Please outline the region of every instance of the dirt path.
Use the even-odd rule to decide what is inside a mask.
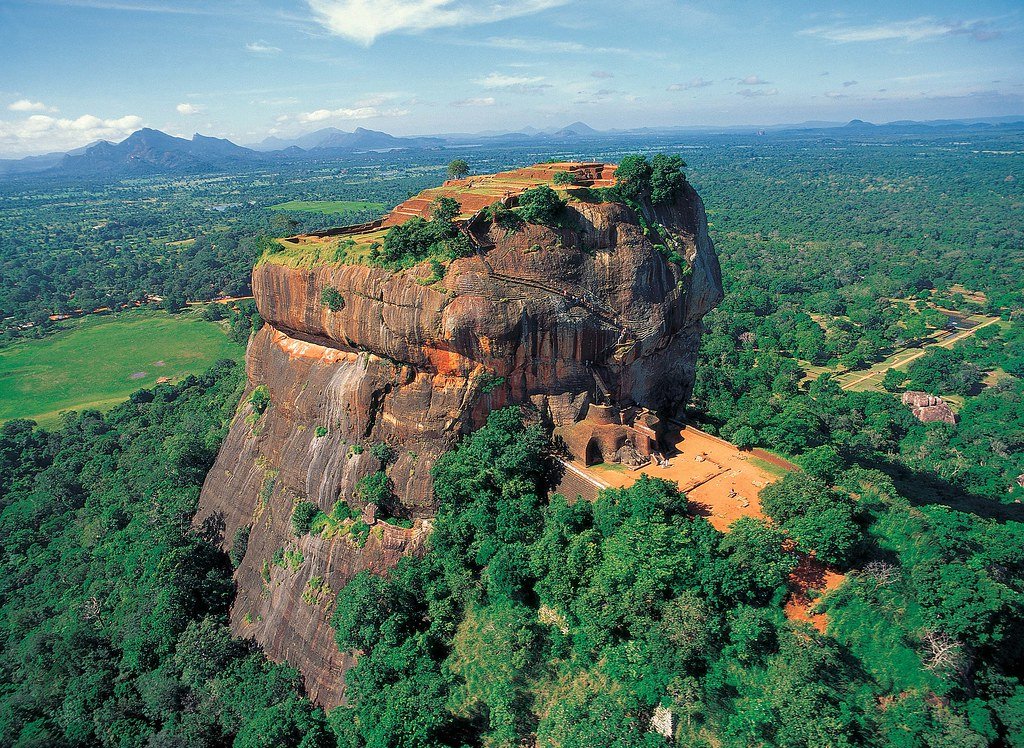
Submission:
[[[951,336],[940,342],[927,345],[917,350],[910,352],[906,357],[894,361],[883,369],[871,369],[862,376],[841,386],[842,390],[848,390],[857,385],[880,374],[884,375],[889,370],[909,363],[926,354],[930,348],[937,347],[948,348],[957,342],[971,336],[977,331],[999,321],[999,318],[994,318],[971,328]]]

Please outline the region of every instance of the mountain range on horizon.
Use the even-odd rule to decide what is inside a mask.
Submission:
[[[280,159],[327,158],[349,154],[396,150],[538,143],[678,133],[692,135],[728,134],[778,137],[788,133],[797,136],[820,133],[822,137],[840,133],[902,135],[933,133],[938,129],[957,130],[999,127],[1024,126],[1024,115],[1018,116],[951,120],[917,121],[905,120],[876,124],[857,119],[845,123],[816,121],[785,125],[716,127],[700,126],[653,127],[600,131],[579,120],[560,128],[538,129],[530,126],[511,131],[472,133],[453,133],[425,136],[399,136],[360,127],[351,132],[328,126],[290,139],[271,136],[245,147],[226,139],[194,134],[190,140],[150,128],[142,128],[118,143],[100,141],[69,151],[29,156],[18,159],[0,159],[0,176],[48,173],[78,176],[115,176],[123,173],[176,172],[226,167],[234,163],[247,163]]]

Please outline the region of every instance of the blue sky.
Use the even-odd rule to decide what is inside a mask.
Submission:
[[[1024,114],[1024,6],[1018,0],[810,2],[627,0],[208,0],[3,0],[0,7],[0,157],[63,150],[101,138],[117,140],[143,125],[186,136],[196,131],[250,144],[272,134],[291,136],[329,125],[349,130],[358,126],[410,134],[558,126],[580,119],[599,129],[642,126],[758,124],[860,118],[873,121]]]

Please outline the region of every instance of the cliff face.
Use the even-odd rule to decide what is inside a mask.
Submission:
[[[320,264],[296,268],[267,259],[254,269],[252,288],[266,324],[251,342],[246,356],[249,391],[265,387],[270,402],[261,415],[246,397],[204,487],[198,521],[216,513],[223,518],[225,547],[231,548],[238,528],[251,527],[248,545],[237,571],[238,593],[231,620],[237,634],[255,638],[273,659],[286,660],[302,671],[312,698],[328,706],[340,701],[346,658],[336,650],[328,623],[335,595],[358,570],[383,571],[423,546],[434,507],[428,468],[465,433],[481,425],[490,410],[511,403],[531,403],[556,430],[569,428],[610,404],[663,417],[676,413],[690,396],[702,317],[722,298],[720,274],[700,197],[689,187],[675,204],[650,210],[651,235],[645,234],[640,217],[623,204],[570,201],[563,230],[529,224],[512,233],[482,220],[469,223],[480,252],[451,262],[437,281],[428,263],[397,273],[369,266]],[[378,520],[362,546],[343,531],[295,537],[290,525],[294,503],[305,498],[328,513],[340,498],[359,510],[365,503],[353,493],[357,481],[383,468],[394,485],[394,499],[381,512],[414,520],[411,530]],[[369,450],[381,441],[394,447],[396,458],[385,466]],[[669,262],[654,240],[686,258],[684,269]],[[325,287],[341,295],[333,310],[322,302]]]

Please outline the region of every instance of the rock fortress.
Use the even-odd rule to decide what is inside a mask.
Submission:
[[[551,428],[555,443],[572,462],[643,464],[665,447],[667,421],[680,415],[691,394],[703,318],[722,298],[721,276],[700,196],[685,182],[671,201],[624,204],[601,189],[615,185],[614,164],[564,162],[450,181],[408,200],[377,222],[282,239],[257,262],[251,277],[255,300],[265,324],[250,342],[246,358],[247,392],[203,489],[197,521],[213,519],[222,527],[225,550],[246,533],[249,541],[236,551],[238,592],[231,616],[235,633],[257,640],[272,658],[289,662],[302,672],[310,697],[327,707],[341,702],[350,654],[338,652],[329,623],[335,594],[360,570],[384,571],[423,547],[435,508],[429,468],[464,435],[483,425],[489,411],[511,404],[525,404]],[[470,252],[443,263],[429,259],[396,270],[371,260],[390,230],[431,213],[444,196],[459,202],[455,224]],[[528,222],[503,228],[494,207],[515,208],[524,192],[542,186],[553,188],[567,203],[556,227]],[[307,500],[339,521],[297,538],[291,527],[293,508]],[[380,507],[361,489],[367,478],[385,473],[390,498]],[[341,500],[353,510],[351,517],[332,512]]]

